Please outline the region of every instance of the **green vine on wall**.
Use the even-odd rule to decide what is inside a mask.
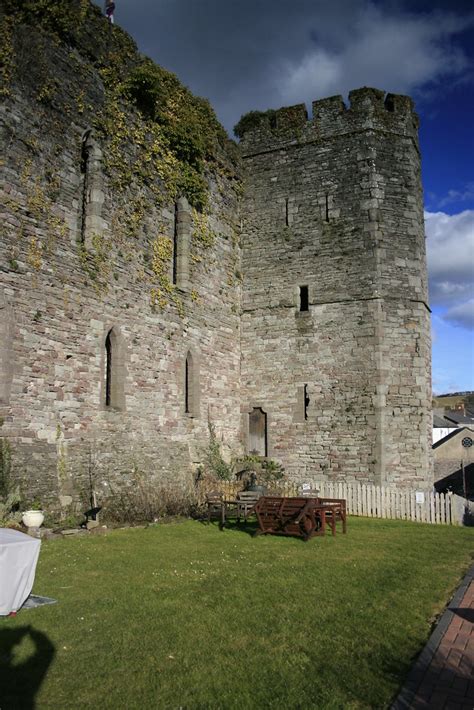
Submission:
[[[182,302],[177,293],[176,288],[169,277],[169,264],[173,254],[173,242],[169,237],[160,234],[151,242],[152,252],[152,258],[151,267],[155,281],[159,284],[153,286],[151,290],[151,300],[152,306],[158,305],[162,309],[166,307],[170,300],[174,303],[181,318],[184,314],[184,307]]]
[[[210,228],[209,177],[221,173],[227,181],[237,176],[236,146],[228,138],[207,101],[195,96],[171,73],[139,55],[131,38],[118,27],[109,25],[98,8],[87,0],[4,0],[6,24],[10,30],[3,55],[9,60],[13,54],[12,25],[20,32],[20,50],[24,52],[25,26],[30,26],[34,51],[43,58],[34,76],[30,76],[31,91],[39,103],[48,134],[58,131],[58,145],[48,152],[31,141],[27,147],[45,164],[50,158],[52,167],[61,153],[61,139],[72,115],[81,116],[84,125],[92,125],[103,155],[103,165],[110,199],[110,229],[101,234],[87,235],[86,244],[78,245],[81,267],[97,292],[104,293],[109,286],[112,273],[117,277],[113,264],[116,253],[129,264],[136,263],[136,277],[151,287],[151,303],[162,307],[173,302],[181,314],[184,306],[170,278],[172,250],[163,255],[161,235],[169,231],[159,210],[184,194],[193,208],[192,263],[203,262],[205,252],[215,244],[215,236]],[[52,176],[45,187],[42,179],[29,177],[26,208],[38,223],[48,223],[48,233],[66,236],[66,225],[54,205],[61,191]],[[66,42],[68,61],[73,63],[77,95],[74,103],[56,82],[51,62],[58,59]],[[44,244],[31,230],[29,219],[18,232],[28,237],[26,248],[28,265],[39,270],[54,242],[49,235]],[[97,71],[102,81],[102,105],[97,103]],[[138,246],[144,237],[148,240],[150,255]],[[24,64],[18,76],[28,75]],[[78,164],[81,155],[78,141]]]
[[[0,22],[0,97],[5,98],[11,95],[11,87],[13,67],[13,37],[12,30],[14,22],[14,17],[4,16]]]

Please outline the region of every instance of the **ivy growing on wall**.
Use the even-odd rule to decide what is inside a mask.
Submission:
[[[88,235],[87,244],[79,245],[80,260],[88,281],[99,292],[106,291],[113,271],[112,265],[116,254],[121,254],[127,263],[137,262],[137,277],[149,286],[152,304],[163,306],[172,301],[182,313],[182,304],[169,277],[169,268],[172,252],[167,245],[166,226],[159,210],[184,194],[194,210],[192,263],[202,261],[204,251],[213,245],[215,236],[209,226],[209,178],[218,173],[226,180],[237,177],[238,148],[228,138],[207,101],[194,96],[175,76],[139,54],[132,39],[117,26],[110,26],[97,6],[86,0],[4,0],[7,30],[13,27],[21,33],[25,25],[36,54],[44,59],[31,68],[29,89],[38,103],[47,135],[57,135],[57,146],[41,147],[41,161],[55,163],[54,149],[60,156],[64,139],[72,122],[92,126],[103,155],[102,164],[112,202],[109,230],[99,234]],[[28,197],[33,216],[56,227],[61,237],[66,225],[59,225],[52,193],[42,200],[49,188],[32,176]],[[44,244],[30,240],[27,250],[27,262],[38,271],[44,260]],[[73,74],[56,76],[54,67],[67,48]],[[71,88],[76,89],[75,106],[71,101],[71,91],[63,91],[63,84],[71,78]],[[11,56],[14,43],[9,33],[4,56]],[[16,67],[8,66],[7,77],[10,81]],[[23,64],[18,76],[29,76]],[[31,151],[37,154],[38,148],[31,144]],[[143,245],[144,237],[148,244],[143,254]]]

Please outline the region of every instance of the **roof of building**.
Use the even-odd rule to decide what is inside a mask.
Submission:
[[[472,428],[463,426],[455,429],[455,430],[449,432],[446,436],[439,440],[434,444],[433,444],[432,448],[435,449],[441,446],[451,439],[462,434],[462,432],[466,432],[470,434],[474,434]]]

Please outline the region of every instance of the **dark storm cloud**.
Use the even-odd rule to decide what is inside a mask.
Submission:
[[[410,4],[410,12],[397,2],[378,5],[356,0],[295,0],[240,0],[117,0],[116,21],[135,38],[141,51],[172,71],[196,93],[209,98],[224,125],[230,130],[243,112],[311,100],[336,93],[347,95],[349,89],[364,85],[374,85],[390,91],[411,93],[443,78],[455,80],[466,71],[467,61],[462,48],[455,43],[459,33],[472,25],[473,18],[460,11],[445,10],[441,1],[430,11],[422,1]],[[418,4],[420,12],[412,11]]]

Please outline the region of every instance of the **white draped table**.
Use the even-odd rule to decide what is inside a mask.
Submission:
[[[21,532],[5,528],[0,528],[0,615],[7,615],[11,612],[16,612],[22,605],[29,595],[33,586],[36,567],[39,555],[41,542]]]

